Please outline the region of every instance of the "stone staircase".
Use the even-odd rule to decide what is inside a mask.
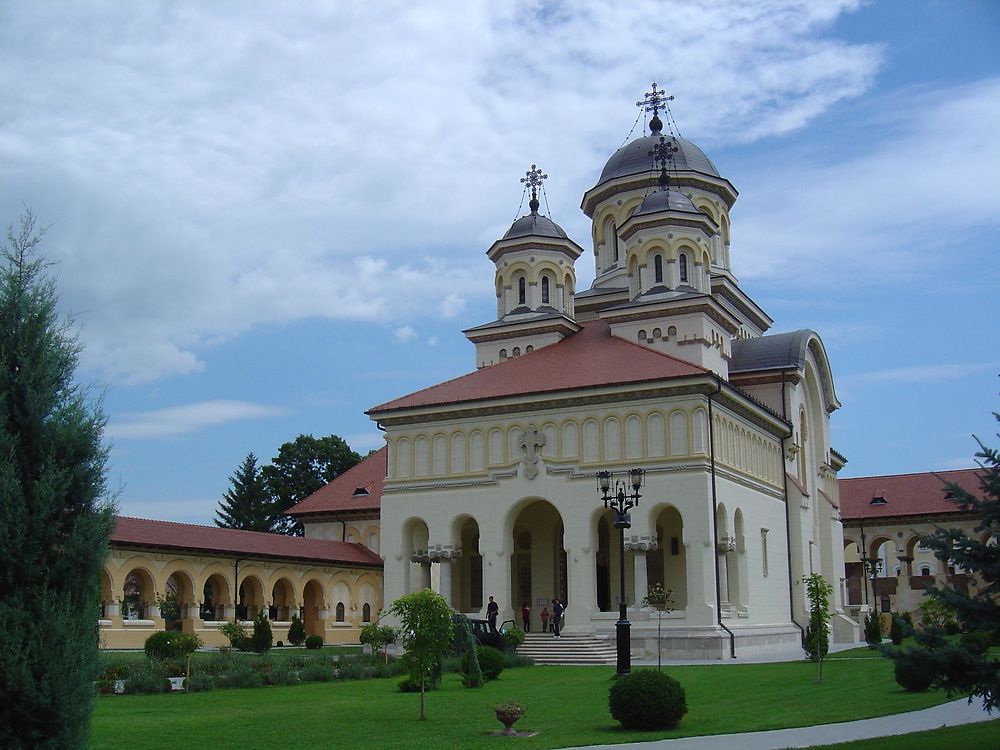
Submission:
[[[533,632],[526,634],[525,642],[516,650],[518,654],[533,659],[536,664],[581,665],[599,665],[616,664],[617,654],[615,643],[585,635],[563,634],[560,638],[556,638],[550,633]]]

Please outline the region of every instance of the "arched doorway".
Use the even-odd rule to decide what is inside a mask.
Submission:
[[[115,600],[112,581],[107,569],[103,568],[100,572],[100,578],[101,604],[102,605],[101,614],[102,619],[108,619],[112,616],[117,613],[114,606]]]
[[[203,596],[200,614],[202,619],[206,621],[222,621],[228,619],[227,608],[231,608],[232,604],[229,582],[222,574],[214,573],[206,581],[203,588]]]
[[[677,610],[685,610],[687,603],[687,570],[683,523],[681,515],[677,508],[672,506],[665,506],[655,515],[654,524],[656,530],[657,550],[647,555],[647,580],[650,585],[659,584],[671,593],[671,605]]]
[[[622,559],[621,555],[620,532],[614,525],[616,514],[614,510],[605,510],[599,517],[597,523],[597,553],[595,559],[597,603],[599,611],[611,611],[618,606]],[[624,559],[625,571],[625,596],[627,604],[633,604],[646,593],[634,592],[634,551],[626,550]]]
[[[246,621],[254,619],[258,613],[264,610],[264,593],[263,586],[259,578],[253,575],[247,575],[240,584],[237,608],[237,618]]]
[[[866,599],[864,573],[858,546],[856,542],[849,540],[845,540],[844,550],[846,592],[846,604],[852,606],[859,606],[865,603]]]
[[[122,620],[130,620],[151,619],[159,617],[159,610],[156,600],[154,583],[151,574],[143,568],[137,568],[130,571],[124,579],[122,602]]]
[[[536,500],[523,507],[515,518],[513,525],[513,545],[514,553],[511,557],[511,604],[516,611],[525,601],[531,606],[541,600],[550,601],[555,597],[568,604],[566,557],[563,540],[564,530],[561,516],[552,504],[543,500]]]
[[[160,609],[167,630],[184,630],[184,622],[189,619],[189,612],[195,607],[194,586],[192,579],[186,572],[178,570],[169,575],[166,581],[166,589]],[[187,629],[190,633],[193,629],[193,623],[189,623]]]
[[[277,580],[272,588],[271,601],[271,605],[269,615],[270,619],[282,622],[286,622],[290,621],[293,614],[297,614],[297,608],[295,607],[294,590],[292,583],[289,579],[284,577]]]
[[[480,550],[480,535],[478,523],[472,517],[466,517],[458,521],[457,535],[460,546],[460,557],[452,563],[456,569],[452,581],[452,604],[459,612],[479,612],[483,606],[483,560]]]

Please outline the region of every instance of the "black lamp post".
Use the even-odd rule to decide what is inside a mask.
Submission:
[[[620,552],[620,578],[619,619],[616,625],[617,647],[617,676],[621,677],[630,674],[630,624],[627,618],[627,606],[625,598],[625,553],[624,530],[632,525],[628,510],[638,505],[641,496],[639,492],[644,480],[644,469],[633,468],[618,475],[606,470],[597,473],[598,486],[601,493],[605,508],[613,508],[615,512],[615,527],[619,530]]]
[[[876,613],[878,610],[877,590],[876,586],[878,574],[882,566],[882,560],[878,558],[861,557],[861,561],[865,572],[870,578],[872,594],[872,608]]]

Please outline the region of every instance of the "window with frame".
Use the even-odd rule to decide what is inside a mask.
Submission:
[[[686,254],[682,253],[679,257],[679,281],[683,283],[688,283],[688,267]]]

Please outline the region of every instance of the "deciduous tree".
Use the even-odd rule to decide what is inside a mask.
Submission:
[[[452,612],[444,598],[428,588],[396,599],[389,611],[400,620],[399,632],[411,675],[420,685],[420,721],[425,719],[425,692],[426,682],[433,670],[451,647],[453,634]]]
[[[313,493],[359,462],[361,458],[341,437],[334,435],[318,438],[311,435],[300,435],[293,441],[284,443],[271,463],[262,469],[262,474],[272,494],[276,530],[288,534],[302,536],[302,524],[282,514],[287,510]]]
[[[0,593],[0,746],[8,750],[63,750],[87,747],[98,665],[99,576],[108,551],[108,539],[114,523],[112,503],[107,499],[105,481],[107,450],[101,439],[106,419],[88,391],[73,380],[80,348],[67,322],[58,314],[55,284],[43,259],[37,253],[42,233],[36,231],[33,215],[26,211],[17,230],[12,227],[3,246],[0,273]]]

